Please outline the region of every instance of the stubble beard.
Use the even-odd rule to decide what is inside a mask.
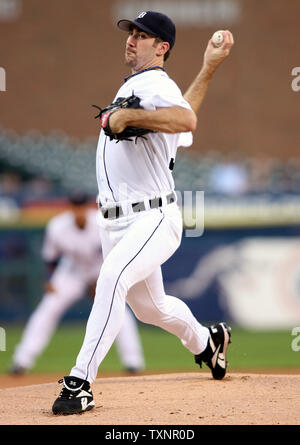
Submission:
[[[131,70],[135,70],[137,63],[135,55],[126,51],[125,52],[125,58],[124,56],[125,65],[129,67]]]

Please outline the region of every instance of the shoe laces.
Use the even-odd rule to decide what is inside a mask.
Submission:
[[[79,391],[71,391],[64,386],[61,391],[58,397],[58,398],[66,400],[69,400],[75,397],[76,397],[76,393]],[[63,383],[63,379],[61,379],[57,382],[60,384]]]

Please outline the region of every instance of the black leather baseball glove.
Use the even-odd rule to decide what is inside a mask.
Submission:
[[[106,135],[110,137],[110,141],[114,139],[118,141],[124,140],[131,141],[135,138],[142,137],[148,133],[153,132],[152,130],[140,128],[129,126],[124,129],[121,133],[113,133],[111,129],[109,124],[110,116],[115,112],[123,108],[129,108],[133,109],[142,108],[140,105],[140,98],[133,94],[126,98],[119,98],[114,102],[106,107],[102,109],[96,105],[91,105],[95,107],[99,110],[98,116],[97,114],[94,119],[100,118],[101,125]]]

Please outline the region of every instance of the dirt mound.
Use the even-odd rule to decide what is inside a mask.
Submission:
[[[291,375],[236,373],[229,374],[223,381],[214,381],[209,373],[182,373],[138,376],[134,377],[114,377],[97,379],[92,386],[96,407],[91,411],[80,415],[64,416],[54,416],[51,411],[51,407],[60,390],[58,383],[49,383],[0,389],[1,406],[0,411],[0,424],[5,425],[291,425],[300,424],[300,418],[294,414],[300,411],[300,375]]]

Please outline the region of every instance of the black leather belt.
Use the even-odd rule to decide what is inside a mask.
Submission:
[[[125,216],[121,206],[117,206],[108,208],[101,205],[98,201],[98,206],[104,218],[109,219],[116,219],[120,217]],[[163,203],[162,197],[157,197],[149,200],[149,205],[150,209],[153,209],[161,207]],[[131,204],[132,210],[135,213],[146,210],[146,207],[144,201],[139,202]],[[166,204],[170,204],[176,201],[176,196],[175,192],[171,192],[170,194],[166,196]]]

